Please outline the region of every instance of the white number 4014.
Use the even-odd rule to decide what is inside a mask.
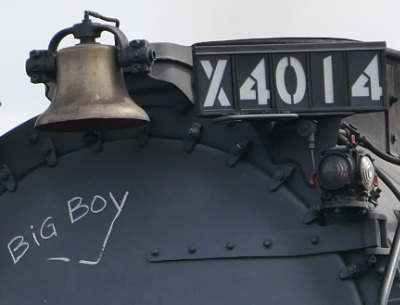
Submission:
[[[282,57],[278,63],[275,73],[277,91],[283,101],[288,104],[297,104],[302,100],[306,92],[306,78],[304,69],[300,62],[295,57]],[[257,100],[258,105],[267,105],[270,98],[270,91],[267,87],[265,63],[264,57],[257,65],[241,86],[239,90],[240,100]],[[379,84],[379,64],[377,55],[376,55],[351,87],[351,93],[352,97],[370,97],[372,101],[379,101],[384,92]],[[334,104],[334,88],[333,67],[332,56],[328,56],[323,59],[324,98],[326,104]],[[296,76],[297,82],[297,87],[296,92],[292,95],[288,93],[287,86],[285,79],[285,74],[289,66],[292,66]]]

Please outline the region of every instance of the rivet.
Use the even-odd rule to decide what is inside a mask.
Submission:
[[[318,244],[319,243],[319,239],[318,236],[313,236],[311,239],[311,243],[314,245]]]
[[[273,244],[272,240],[265,240],[263,244],[263,246],[267,249],[271,249],[273,245]]]
[[[318,214],[320,210],[320,207],[318,206],[313,206],[312,209],[312,214]]]
[[[35,144],[39,142],[39,137],[37,133],[32,133],[34,134],[31,134],[30,138],[30,142],[33,144]]]
[[[154,257],[157,257],[159,254],[159,250],[158,249],[154,249],[151,251],[151,255]]]
[[[31,54],[32,57],[38,58],[40,56],[40,52],[37,50],[32,50],[30,54]]]
[[[347,269],[349,273],[355,273],[357,269],[356,265],[352,264],[348,266]]]
[[[197,250],[196,246],[195,246],[192,245],[188,247],[188,252],[191,254],[193,254],[197,252]]]
[[[226,245],[227,250],[231,251],[232,250],[235,248],[235,244],[232,242],[228,242]]]
[[[36,82],[38,82],[40,78],[38,74],[33,74],[31,77],[31,81],[35,83]]]
[[[284,171],[282,170],[276,170],[274,174],[274,178],[279,181],[280,181],[284,180],[286,175]]]

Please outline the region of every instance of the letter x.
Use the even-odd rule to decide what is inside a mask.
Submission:
[[[228,99],[224,90],[221,85],[223,75],[227,64],[227,60],[218,60],[215,70],[212,66],[210,61],[206,60],[199,61],[200,62],[209,80],[211,80],[210,84],[204,104],[204,107],[213,107],[218,94],[218,99],[222,107],[223,106],[232,106]]]

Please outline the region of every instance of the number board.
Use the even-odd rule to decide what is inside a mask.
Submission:
[[[386,46],[384,42],[336,42],[334,43],[322,43],[239,45],[194,45],[194,74],[196,101],[201,116],[212,116],[230,114],[269,113],[290,113],[363,112],[386,110],[386,71],[385,54]]]

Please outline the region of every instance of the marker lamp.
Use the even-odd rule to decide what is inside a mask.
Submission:
[[[322,186],[328,189],[338,189],[342,187],[350,182],[351,168],[348,160],[342,156],[335,154],[331,154],[322,160],[319,169],[319,181]]]
[[[365,188],[369,190],[373,188],[375,179],[375,169],[371,159],[367,156],[363,156],[360,160],[360,167],[359,165],[360,171],[361,181]]]

